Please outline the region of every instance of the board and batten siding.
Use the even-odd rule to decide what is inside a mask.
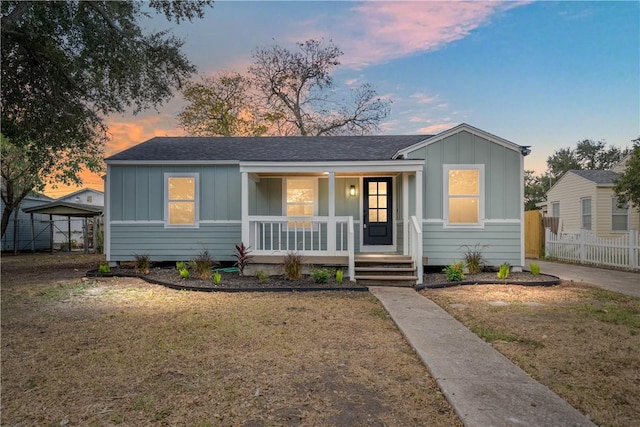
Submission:
[[[522,175],[521,153],[464,130],[408,153],[407,159],[425,159],[425,167],[423,175],[423,255],[428,258],[429,265],[446,265],[462,259],[465,251],[464,245],[472,246],[476,244],[484,245],[483,254],[488,264],[499,265],[506,262],[518,267],[522,262],[522,204],[521,197]],[[475,164],[484,165],[485,195],[484,193],[485,220],[483,228],[460,228],[444,226],[444,207],[443,168],[445,164],[452,165],[459,164],[468,165]],[[411,195],[415,184],[410,176],[409,185]],[[413,210],[411,199],[409,207]]]
[[[110,165],[108,178],[110,235],[109,261],[123,261],[132,260],[136,254],[147,254],[154,261],[189,260],[206,248],[218,261],[229,261],[233,259],[232,254],[234,245],[241,240],[241,195],[239,166],[235,165],[206,165],[184,166],[158,165]],[[164,228],[164,211],[165,173],[197,173],[199,186],[199,223],[197,228]]]

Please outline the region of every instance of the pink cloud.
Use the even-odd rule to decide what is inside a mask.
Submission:
[[[442,124],[437,124],[421,128],[417,130],[417,133],[433,134],[437,134],[448,129],[455,127],[459,123],[440,123]]]

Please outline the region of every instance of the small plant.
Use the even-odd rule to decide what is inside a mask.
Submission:
[[[249,255],[251,252],[250,247],[245,246],[243,242],[235,245],[235,250],[233,255],[236,259],[235,267],[236,265],[239,269],[239,273],[242,277],[244,274],[244,269],[247,265],[252,257],[253,256]]]
[[[99,265],[98,271],[101,273],[108,273],[110,272],[110,268],[109,264],[103,264]]]
[[[539,264],[535,263],[530,263],[530,270],[532,274],[536,276],[540,274],[541,269]]]
[[[198,255],[198,256],[189,262],[190,266],[200,279],[209,279],[211,276],[211,268],[215,265],[220,264],[212,258],[207,249],[203,249]]]
[[[216,270],[213,274],[212,279],[215,286],[216,284],[216,286],[220,284],[222,277],[221,273],[217,271]]]
[[[506,280],[508,278],[510,271],[511,267],[509,263],[503,263],[500,267],[498,273],[497,272],[497,277],[502,280]]]
[[[151,265],[150,255],[146,254],[134,254],[134,263],[135,267],[134,268],[137,273],[144,274],[149,274]]]
[[[337,270],[336,273],[336,281],[338,284],[342,284],[343,280],[344,272],[341,270]]]
[[[484,259],[482,254],[482,250],[489,246],[478,243],[472,246],[467,245],[463,245],[458,248],[461,249],[465,248],[464,258],[466,266],[468,270],[469,274],[475,274],[479,273],[483,270],[484,264]]]
[[[295,252],[288,252],[285,256],[283,261],[284,265],[285,278],[288,280],[298,280],[301,278],[303,258],[299,253]]]
[[[331,275],[330,271],[328,269],[324,268],[319,269],[313,268],[310,273],[311,276],[314,282],[318,284],[326,283]]]
[[[185,268],[179,270],[180,277],[184,279],[188,279],[190,274],[189,275],[189,270]]]
[[[465,278],[464,271],[464,261],[458,261],[444,268],[443,271],[448,281],[454,282],[455,281],[460,281]]]
[[[263,283],[269,280],[269,274],[262,270],[259,270],[255,272],[255,276],[259,283]]]

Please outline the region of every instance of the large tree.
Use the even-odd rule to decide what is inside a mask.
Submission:
[[[339,57],[344,53],[330,41],[308,40],[297,44],[297,50],[293,51],[278,45],[259,47],[254,54],[254,64],[249,67],[249,73],[272,120],[277,123],[280,133],[304,135],[365,134],[374,131],[390,111],[390,101],[381,98],[368,83],[349,90],[346,97],[337,97],[332,75],[335,68],[340,64]]]
[[[551,177],[555,181],[561,177],[567,170],[606,170],[611,168],[629,153],[629,148],[623,149],[613,146],[607,147],[606,142],[602,141],[595,141],[587,139],[578,142],[575,150],[569,147],[556,150],[547,160],[547,164]]]
[[[629,204],[639,209],[640,209],[640,137],[634,140],[633,150],[627,163],[625,171],[616,183],[614,190],[617,194],[619,205],[623,206]]]
[[[15,148],[23,153],[29,173],[38,175],[31,181],[36,185],[46,182],[80,184],[79,170],[100,171],[101,149],[107,138],[104,116],[114,113],[122,113],[130,109],[136,112],[159,105],[194,72],[195,68],[181,52],[183,42],[165,31],[144,33],[138,21],[154,10],[177,22],[203,16],[204,9],[211,1],[176,1],[154,0],[147,3],[140,1],[40,1],[39,2],[1,1],[1,59],[0,80],[2,96],[1,103],[1,132]],[[19,207],[21,191],[10,197],[7,191],[12,184],[4,177],[3,189],[7,204],[13,209]],[[6,232],[3,212],[2,235]]]

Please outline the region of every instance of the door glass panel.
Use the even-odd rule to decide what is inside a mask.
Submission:
[[[370,195],[374,195],[378,193],[377,190],[377,183],[375,182],[369,182],[368,187],[368,192]]]
[[[387,194],[387,183],[385,182],[379,182],[378,185],[378,194],[385,195]]]
[[[376,209],[369,209],[369,222],[378,222],[378,210]]]
[[[378,208],[382,208],[386,209],[387,207],[387,196],[379,196],[378,199]]]
[[[378,211],[378,221],[381,222],[387,222],[387,210],[385,209],[381,209],[379,210]]]
[[[369,196],[369,208],[377,208],[378,206],[378,200],[377,196]]]

